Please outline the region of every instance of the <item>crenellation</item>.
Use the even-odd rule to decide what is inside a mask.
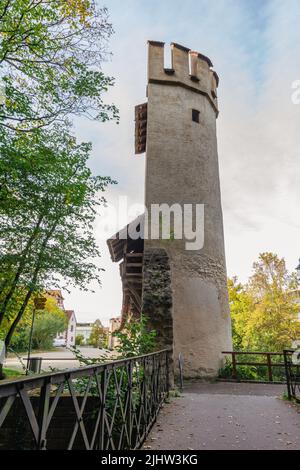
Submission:
[[[189,53],[190,59],[190,75],[192,79],[194,79],[201,80],[199,79],[198,62],[198,53],[194,51],[190,51]]]
[[[213,71],[212,70],[211,77],[211,92],[213,99],[217,100],[217,95],[218,79],[217,81],[218,77],[217,74]]]
[[[218,116],[217,97],[217,89],[219,82],[218,75],[211,68],[213,65],[210,59],[206,56],[196,51],[191,50],[177,43],[171,43],[171,52],[172,64],[171,68],[166,68],[164,59],[165,45],[163,42],[153,41],[148,41],[149,49],[148,80],[153,83],[155,82],[168,85],[181,86],[188,88],[206,96],[212,105]]]
[[[186,78],[189,73],[189,49],[186,48],[175,43],[171,43],[172,63],[172,67],[175,71],[176,79],[184,82]]]
[[[177,43],[172,42],[171,44],[171,48],[172,47],[176,49],[183,51],[181,52],[189,53],[190,51],[190,49]]]
[[[207,63],[209,67],[213,67],[213,64],[211,60],[206,56],[200,53],[198,53],[198,55],[199,59]]]
[[[216,89],[219,85],[219,77],[216,71],[212,70],[213,75],[216,81]]]
[[[148,44],[149,44],[156,47],[160,47],[164,48],[165,44],[165,43],[160,41],[148,40]]]
[[[163,75],[164,65],[164,43],[153,41],[148,41],[148,80],[155,79],[161,79]]]

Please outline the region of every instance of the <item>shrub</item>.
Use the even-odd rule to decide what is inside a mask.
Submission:
[[[75,345],[78,346],[82,346],[85,342],[84,336],[81,334],[80,334],[76,336],[75,341]]]

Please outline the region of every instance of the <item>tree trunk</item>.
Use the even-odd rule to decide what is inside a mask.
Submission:
[[[31,282],[32,287],[28,291],[23,302],[21,307],[6,336],[5,341],[6,350],[7,350],[11,341],[14,331],[22,317],[24,312],[33,293],[34,289],[41,267],[41,263],[46,246],[54,231],[57,225],[58,221],[57,219],[48,233],[45,239],[42,244],[38,257],[36,265],[33,276]]]
[[[44,216],[40,216],[33,232],[29,239],[25,248],[22,255],[18,268],[11,286],[4,300],[0,309],[0,326],[2,322],[5,314],[5,312],[9,302],[13,295],[16,289],[21,275],[26,264],[26,258],[29,251],[37,234],[41,224]]]
[[[13,334],[18,324],[21,319],[30,299],[33,293],[33,288],[31,288],[27,293],[25,298],[19,311],[17,316],[10,327],[5,339],[5,346],[7,350],[8,348]]]

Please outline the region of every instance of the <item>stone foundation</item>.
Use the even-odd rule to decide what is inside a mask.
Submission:
[[[142,307],[142,313],[149,318],[149,327],[157,332],[157,339],[158,347],[162,349],[173,347],[173,333],[172,310],[172,301],[171,274],[169,261],[169,257],[164,249],[146,249],[144,253],[143,272],[143,284]]]

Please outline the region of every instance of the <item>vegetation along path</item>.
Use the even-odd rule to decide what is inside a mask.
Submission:
[[[159,415],[158,420],[144,445],[143,449],[166,450],[180,449],[185,450],[211,449],[215,450],[234,449],[255,450],[280,449],[293,450],[300,449],[300,409],[281,398],[286,387],[279,385],[239,383],[203,383],[195,382],[185,386],[182,396],[171,400],[170,404],[166,404]]]

